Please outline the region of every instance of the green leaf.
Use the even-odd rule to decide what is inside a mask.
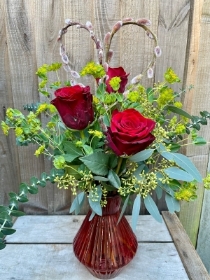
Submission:
[[[103,181],[101,182],[109,181],[108,178],[100,176],[94,176],[93,179],[97,181]]]
[[[170,105],[166,107],[166,111],[167,109],[170,110],[172,112],[185,117],[189,119],[193,118],[192,117],[192,116],[188,114],[188,113],[181,109],[171,105]]]
[[[159,186],[157,186],[155,190],[156,192],[157,198],[160,199],[161,199],[162,195],[163,192],[161,187]]]
[[[117,224],[119,223],[126,209],[130,196],[131,195],[128,195],[124,202],[120,215],[118,219]]]
[[[25,183],[21,183],[19,189],[20,190],[19,195],[23,195],[21,194],[26,195],[28,192],[28,185]]]
[[[97,194],[98,196],[96,201],[95,195],[95,191],[90,191],[88,201],[89,199],[89,204],[91,208],[97,215],[102,216],[102,208],[100,203],[102,194],[102,191],[100,186],[98,186],[97,189]]]
[[[5,206],[0,206],[0,213],[3,212],[7,212],[9,208]]]
[[[83,153],[81,149],[75,146],[76,145],[68,141],[67,141],[63,143],[64,147],[64,151],[65,151],[69,154],[73,156],[71,157],[75,156],[74,158],[78,157],[83,155]]]
[[[47,91],[39,90],[39,92],[43,94],[45,96],[49,97],[50,95]]]
[[[10,215],[9,215],[7,211],[3,212],[1,212],[0,215],[0,219],[6,220],[10,222],[12,221],[12,219]]]
[[[28,198],[27,197],[23,195],[24,196],[19,196],[18,199],[18,201],[24,203],[24,202],[28,202]]]
[[[91,221],[94,217],[96,213],[92,210],[92,212],[89,218],[89,221]]]
[[[119,177],[113,170],[109,170],[108,177],[108,179],[111,185],[118,189],[121,185],[121,182]]]
[[[170,143],[170,151],[173,152],[177,152],[180,148],[181,146],[179,144],[175,143]]]
[[[4,249],[6,246],[6,244],[2,242],[0,242],[0,250]]]
[[[191,161],[189,158],[182,154],[176,153],[162,152],[161,155],[168,160],[172,160],[173,161],[180,167],[186,171],[198,182],[202,182],[202,177],[200,173],[193,163]],[[174,179],[176,179],[175,177]]]
[[[154,201],[150,195],[146,195],[148,196],[145,199],[144,197],[144,202],[145,206],[148,211],[153,217],[153,218],[159,222],[162,222],[162,218],[157,207],[157,206]]]
[[[85,195],[85,192],[82,192],[78,194],[73,201],[69,211],[69,213],[71,213],[75,211],[75,215],[77,212],[77,214],[81,211],[79,211],[81,206],[83,203]]]
[[[80,158],[80,159],[94,174],[104,176],[108,174],[108,169],[109,155],[106,154],[102,152],[96,152],[94,153]]]
[[[170,213],[174,213],[175,211],[179,212],[180,210],[180,205],[177,199],[176,199],[170,195],[166,193],[165,195],[165,199],[168,209]]]
[[[182,170],[177,167],[170,167],[164,170],[164,171],[169,177],[173,179],[180,180],[188,182],[190,182],[194,180],[194,177],[190,174]]]
[[[82,146],[86,154],[88,155],[93,153],[93,151],[92,147],[91,147],[87,145],[84,145]]]
[[[64,157],[65,161],[70,163],[71,162],[79,156],[77,155],[67,154],[63,154],[65,155],[61,155]]]
[[[147,149],[145,150],[144,150],[130,157],[129,159],[134,162],[138,162],[145,161],[147,159],[153,154],[154,150],[155,149]]]
[[[26,214],[24,212],[15,210],[12,210],[10,215],[12,216],[21,217],[19,216],[23,216]]]
[[[103,118],[103,122],[105,125],[105,126],[109,127],[110,125],[110,120],[108,116],[106,115],[104,115]]]
[[[10,235],[16,232],[16,230],[11,228],[3,227],[5,228],[0,228],[0,231],[5,235]]]
[[[193,139],[193,144],[198,145],[205,145],[207,143],[205,139],[202,137],[195,137],[197,138]]]
[[[38,188],[35,186],[28,186],[28,192],[32,194],[37,194],[38,192]]]
[[[135,199],[133,205],[132,213],[132,217],[131,226],[133,231],[136,231],[136,226],[138,221],[140,209],[141,207],[141,198],[140,194],[138,194]]]
[[[96,97],[100,99],[103,99],[104,98],[106,85],[103,83],[101,83],[98,87],[96,93]]]

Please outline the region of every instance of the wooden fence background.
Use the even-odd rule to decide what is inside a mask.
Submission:
[[[157,60],[154,79],[144,79],[144,85],[149,86],[155,82],[161,80],[166,69],[171,66],[178,74],[182,81],[181,88],[194,83],[194,87],[189,96],[183,97],[185,106],[190,114],[196,114],[205,109],[210,111],[209,91],[210,81],[209,75],[210,63],[210,0],[146,0],[82,0],[78,1],[68,0],[0,0],[0,110],[0,120],[4,119],[6,108],[11,107],[22,109],[24,104],[28,104],[42,100],[37,91],[38,80],[35,74],[37,68],[45,63],[60,61],[57,41],[58,32],[64,25],[64,19],[69,18],[84,23],[89,20],[93,23],[97,37],[103,39],[104,35],[110,30],[114,23],[125,17],[140,18],[149,18],[152,22],[152,31],[158,35],[158,41],[163,53],[161,58]],[[14,135],[4,136],[0,130],[0,204],[7,204],[9,191],[18,191],[20,182],[28,181],[32,175],[39,175],[50,168],[50,163],[42,157],[38,159],[33,156],[36,147],[15,147]],[[208,239],[210,228],[210,192],[206,191],[200,186],[197,200],[191,204],[183,203],[181,212],[179,216],[194,245],[197,240],[197,249],[207,268],[210,272],[210,243]],[[112,66],[123,66],[132,77],[145,68],[151,56],[153,43],[136,28],[125,28],[115,36],[112,47],[115,51]],[[31,195],[28,203],[21,207],[29,214],[61,214],[68,213],[70,203],[72,198],[70,190],[62,191],[50,184],[45,188],[40,190],[37,195]],[[84,31],[73,29],[66,37],[72,68],[79,71],[85,63],[94,59],[94,47],[92,41],[86,36]],[[209,160],[209,145],[196,149],[189,147],[184,151],[194,162],[204,176],[207,171]],[[209,142],[209,128],[202,132]],[[165,205],[162,200],[159,205],[160,210],[165,210]],[[83,213],[87,212],[87,207],[83,207]],[[146,212],[142,208],[142,213]]]

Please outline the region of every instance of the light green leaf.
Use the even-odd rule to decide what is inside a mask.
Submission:
[[[109,170],[108,177],[108,179],[111,185],[118,189],[121,185],[121,182],[119,177],[113,170]]]
[[[83,155],[82,150],[79,148],[75,146],[76,145],[71,142],[67,141],[63,143],[64,149],[64,151],[68,152],[67,153],[72,155],[72,156],[74,155],[78,157]]]
[[[189,158],[182,154],[176,153],[162,152],[161,155],[168,160],[172,160],[179,166],[186,171],[198,182],[202,182],[202,177],[200,173],[193,163],[191,161]],[[174,179],[176,179],[175,177]]]
[[[165,199],[169,212],[172,213],[176,212],[175,211],[179,212],[180,210],[180,205],[177,199],[176,199],[170,195],[169,196],[166,192]]]
[[[101,186],[98,186],[97,189],[97,194],[98,196],[96,201],[95,198],[96,200],[95,195],[95,191],[90,191],[88,201],[89,199],[89,204],[91,208],[97,215],[102,216],[102,208],[100,203],[102,194]]]
[[[69,211],[69,213],[71,213],[75,211],[75,215],[76,213],[76,211],[78,215],[79,212],[77,211],[79,211],[82,204],[84,200],[85,194],[85,192],[82,192],[78,194],[73,201]]]
[[[145,161],[147,159],[153,154],[154,150],[155,149],[147,149],[145,150],[144,150],[130,157],[129,159],[134,162],[138,162]]]
[[[136,231],[136,227],[138,220],[140,210],[141,206],[141,198],[140,194],[138,194],[135,199],[133,205],[132,213],[132,217],[131,226],[133,231]]]
[[[144,202],[145,206],[148,211],[153,217],[153,218],[159,222],[162,222],[162,218],[157,207],[157,206],[154,201],[150,195],[146,195],[148,196],[145,199],[144,197]]]
[[[80,159],[94,174],[104,176],[108,174],[108,167],[109,155],[106,154],[102,152],[96,152],[94,153],[80,158]]]
[[[205,139],[202,137],[195,137],[197,138],[193,139],[193,144],[198,145],[205,145],[207,143]]]
[[[126,209],[130,196],[129,194],[127,197],[128,198],[126,198],[121,211],[120,215],[118,219],[117,224],[119,223]]]
[[[84,145],[82,146],[86,154],[88,155],[93,153],[93,151],[92,147],[91,147],[87,145]]]
[[[180,180],[184,181],[189,182],[193,181],[194,179],[192,175],[176,167],[170,167],[164,170],[164,171],[169,177],[173,179]]]
[[[161,187],[157,186],[155,190],[156,192],[157,198],[160,199],[161,199],[163,191],[162,191]]]

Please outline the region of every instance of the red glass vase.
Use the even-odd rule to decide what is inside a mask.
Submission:
[[[136,237],[127,221],[125,217],[123,216],[118,224],[117,224],[120,213],[120,209],[121,199],[119,195],[115,195],[115,196],[107,198],[107,205],[103,209],[102,216],[95,215],[93,219],[88,221],[92,211],[89,211],[73,241],[73,246],[74,252],[79,261],[88,269],[93,276],[102,279],[110,279],[115,277],[119,274],[123,267],[127,265],[134,257],[137,250],[138,244]]]

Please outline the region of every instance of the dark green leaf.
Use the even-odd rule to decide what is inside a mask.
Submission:
[[[11,228],[3,227],[5,228],[0,228],[0,231],[5,235],[10,235],[16,232],[16,230]]]
[[[6,244],[2,242],[0,242],[0,250],[4,249],[6,246]]]
[[[104,176],[108,174],[108,169],[109,155],[102,152],[97,152],[90,155],[84,156],[86,157],[81,157],[80,159],[94,174]]]
[[[181,109],[174,106],[173,106],[170,105],[166,107],[166,109],[170,110],[172,112],[185,117],[189,119],[193,118],[192,117],[192,116],[188,114],[188,113]]]
[[[100,176],[94,176],[93,179],[97,181],[101,181],[106,182],[104,181],[109,181],[108,178]]]
[[[11,216],[15,216],[18,217],[23,216],[26,214],[24,212],[15,210],[12,210],[11,212]]]
[[[195,137],[197,138],[193,139],[193,144],[198,145],[205,145],[207,143],[205,139],[202,137]]]
[[[12,219],[10,215],[9,215],[7,211],[3,212],[1,212],[0,215],[0,219],[9,221],[10,223],[12,220]]]

